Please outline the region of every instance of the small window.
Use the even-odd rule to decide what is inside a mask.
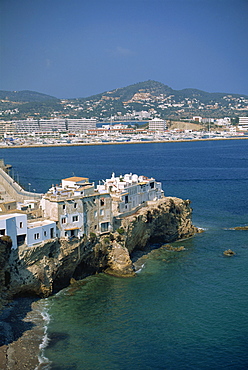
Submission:
[[[94,216],[96,219],[97,215],[97,211],[94,212]]]
[[[109,231],[109,222],[105,222],[101,224],[101,232],[104,232]]]
[[[100,211],[100,216],[103,216],[104,214],[104,210],[102,208]]]
[[[61,223],[64,224],[66,223],[66,218],[64,216],[61,220]]]
[[[104,206],[105,202],[104,203],[104,198],[101,198],[100,201],[100,206]]]
[[[63,210],[65,210],[65,206],[66,207],[64,203],[63,205]]]
[[[20,228],[23,228],[23,222],[20,222]]]
[[[44,235],[46,238],[47,234],[47,231],[44,231]]]
[[[74,203],[74,208],[77,208],[77,203]]]
[[[78,216],[76,215],[77,216],[73,216],[72,219],[73,222],[77,222],[78,220]]]
[[[39,233],[35,233],[34,236],[35,241],[36,240],[40,238],[40,234]]]

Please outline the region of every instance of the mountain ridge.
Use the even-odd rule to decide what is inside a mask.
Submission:
[[[220,92],[212,93],[206,92],[202,90],[191,88],[176,90],[160,82],[152,80],[137,83],[90,96],[82,98],[59,99],[48,95],[27,90],[16,92],[0,91],[0,113],[3,118],[22,118],[34,117],[38,118],[45,117],[47,118],[56,116],[68,118],[96,118],[99,120],[110,119],[114,116],[127,117],[133,115],[133,112],[138,112],[143,111],[147,112],[152,116],[156,115],[166,119],[191,118],[196,115],[200,115],[206,117],[223,117],[228,116],[235,117],[238,115],[248,115],[248,96],[243,94],[221,93]],[[3,96],[9,99],[2,99]]]

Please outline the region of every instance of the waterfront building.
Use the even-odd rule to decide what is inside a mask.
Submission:
[[[68,119],[66,120],[67,130],[68,132],[72,132],[76,133],[78,132],[82,133],[89,131],[87,130],[95,129],[96,127],[96,119],[92,118],[90,119],[83,118],[79,119]]]
[[[130,173],[123,176],[117,176],[117,178],[113,172],[111,179],[102,180],[102,184],[97,185],[97,189],[100,193],[105,192],[109,192],[112,198],[113,202],[112,208],[114,216],[119,216],[128,212],[135,210],[136,208],[146,204],[147,201],[153,201],[161,198],[164,194],[160,182],[156,182],[154,178],[149,178],[145,176],[139,176],[135,174]]]
[[[0,204],[0,236],[10,235],[14,249],[23,244],[29,246],[44,242],[50,239],[59,238],[75,238],[91,237],[114,231],[117,219],[135,212],[140,208],[147,205],[147,202],[158,200],[164,196],[161,183],[145,176],[139,176],[133,173],[117,176],[113,173],[110,179],[101,180],[97,186],[86,177],[71,177],[62,179],[60,185],[54,185],[43,195],[12,189],[9,184],[11,179],[7,173],[1,169],[0,174],[1,181],[0,192],[3,198]],[[27,198],[19,199],[19,193],[27,193]],[[0,165],[5,168],[4,162],[0,160]],[[33,195],[38,195],[37,200]]]
[[[102,233],[112,231],[112,199],[109,193],[105,192],[100,193],[94,188],[94,183],[90,183],[88,178],[82,177],[72,177],[61,180],[63,184],[54,186],[44,195],[41,201],[41,209],[42,207],[44,217],[56,222],[57,226],[57,237],[82,237],[85,235],[89,236],[92,233],[100,234]]]
[[[52,119],[29,119],[23,120],[1,121],[0,124],[0,135],[13,134],[31,135],[39,134],[50,133],[73,132],[71,133],[80,132],[86,132],[91,129],[96,129],[96,119],[85,119],[87,118],[77,119],[54,118]]]
[[[167,128],[166,121],[156,117],[154,119],[150,120],[149,121],[149,130],[156,131],[160,131],[162,132],[166,130]]]
[[[0,215],[0,236],[8,235],[12,241],[12,248],[15,249],[19,246],[23,244],[29,246],[46,241],[55,237],[56,233],[56,223],[50,220],[28,221],[26,214],[18,213],[13,213],[7,214]]]
[[[238,129],[241,130],[248,131],[248,117],[239,117],[239,122]]]

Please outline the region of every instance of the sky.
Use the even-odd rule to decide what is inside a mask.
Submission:
[[[0,0],[0,90],[18,91],[23,90],[31,90],[61,98],[70,98],[85,97],[148,80],[157,80],[177,90],[185,88],[195,88],[210,92],[236,93],[248,95],[248,0]]]

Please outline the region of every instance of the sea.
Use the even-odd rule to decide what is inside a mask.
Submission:
[[[69,287],[46,299],[39,300],[37,304],[42,315],[44,328],[40,349],[40,369],[63,370],[96,370],[100,369],[117,370],[157,370],[226,369],[241,370],[248,369],[248,230],[234,230],[235,226],[248,226],[248,140],[207,140],[207,141],[78,146],[0,149],[0,157],[13,166],[12,174],[26,189],[44,193],[53,184],[58,184],[62,178],[73,176],[89,177],[95,183],[110,176],[113,172],[117,175],[130,173],[152,177],[161,182],[166,196],[172,196],[190,200],[193,211],[193,224],[205,231],[189,239],[175,242],[173,246],[185,246],[181,252],[169,251],[158,245],[151,246],[145,254],[133,254],[138,274],[132,278],[118,278],[102,273],[84,278],[77,286]],[[222,253],[228,249],[234,250],[235,256],[225,257]]]

